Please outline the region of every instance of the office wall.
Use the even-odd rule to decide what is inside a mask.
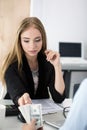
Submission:
[[[30,0],[18,0],[20,1],[16,0],[0,0],[0,65],[4,57],[5,56],[12,45],[15,35],[16,31],[20,21],[24,18],[28,16],[29,16],[29,10]]]
[[[39,17],[42,21],[46,29],[48,40],[48,48],[50,48],[58,51],[58,42],[61,41],[68,41],[79,42],[83,42],[85,46],[84,49],[84,51],[87,52],[87,18],[87,0],[31,0],[31,16],[35,16]],[[85,58],[87,58],[87,54],[85,53]]]
[[[39,17],[42,21],[45,27],[47,33],[48,41],[48,48],[58,51],[58,42],[61,41],[81,42],[84,44],[84,54],[86,59],[87,57],[87,0],[31,0],[31,7],[30,14],[31,16],[35,16]],[[83,79],[87,77],[87,72],[72,72],[71,76],[70,91],[70,97],[72,97],[73,93],[73,88],[74,84],[76,84],[80,83]]]

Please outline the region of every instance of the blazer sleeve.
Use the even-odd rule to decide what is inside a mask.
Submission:
[[[16,65],[13,65],[9,67],[8,68],[5,74],[5,79],[6,83],[7,91],[9,94],[11,98],[14,102],[16,105],[17,103],[17,101],[20,96],[24,93],[26,92],[26,91],[23,85],[22,80],[18,72],[17,67]]]
[[[64,100],[66,96],[65,95],[65,90],[64,93],[62,95],[57,91],[56,90],[54,85],[55,79],[55,74],[54,67],[49,71],[51,72],[50,77],[49,84],[49,88],[51,95],[53,99],[56,103],[60,103]]]

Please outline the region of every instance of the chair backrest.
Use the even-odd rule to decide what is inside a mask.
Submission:
[[[73,98],[74,96],[80,85],[81,84],[75,84],[74,86],[73,93]]]

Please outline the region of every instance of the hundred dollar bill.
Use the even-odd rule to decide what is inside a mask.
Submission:
[[[42,105],[40,104],[28,104],[20,106],[19,105],[19,110],[20,110],[27,123],[29,123],[32,119],[36,119],[36,129],[37,129],[43,126],[42,113]]]
[[[43,123],[42,118],[42,111],[41,104],[31,104],[30,106],[29,104],[29,109],[30,121],[33,119],[36,119],[36,128],[38,128],[42,127]]]

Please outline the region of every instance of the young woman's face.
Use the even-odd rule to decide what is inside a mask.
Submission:
[[[39,30],[33,27],[31,27],[29,28],[22,33],[21,36],[21,44],[26,56],[31,56],[32,57],[37,56],[38,52],[41,50],[42,46],[42,38],[41,34]]]

